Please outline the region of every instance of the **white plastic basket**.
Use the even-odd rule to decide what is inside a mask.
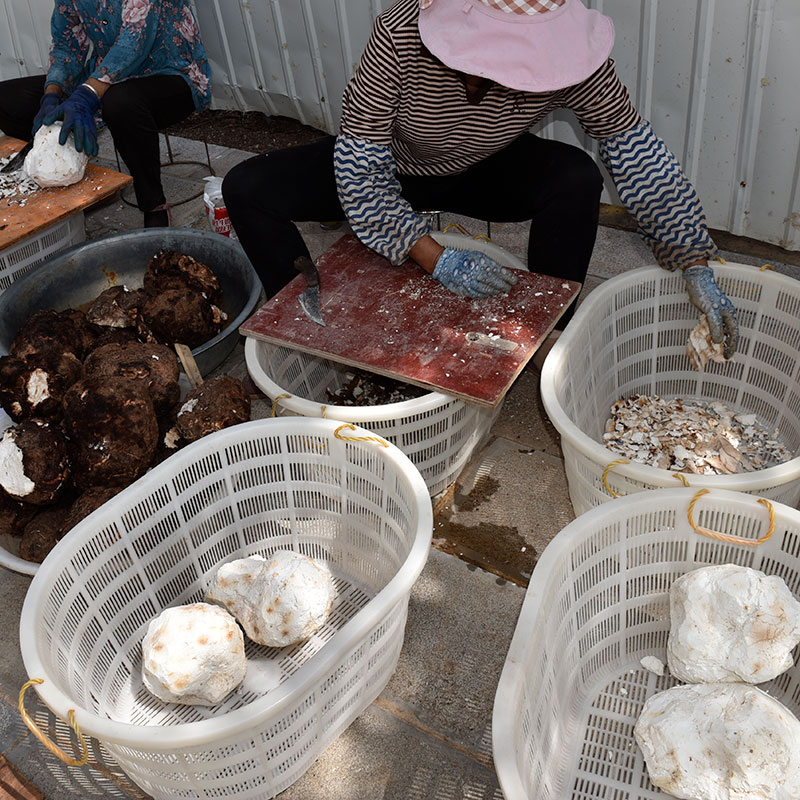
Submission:
[[[775,530],[771,538],[756,547],[732,544],[698,534],[692,524],[756,541],[768,531],[769,511],[752,495],[715,489],[697,501],[691,522],[688,511],[697,489],[678,488],[639,493],[603,504],[583,514],[557,534],[539,559],[523,604],[495,696],[492,726],[494,761],[503,793],[507,800],[657,800],[667,796],[651,784],[632,729],[647,698],[677,683],[667,672],[662,678],[640,666],[640,658],[653,655],[665,662],[669,625],[669,588],[673,581],[690,570],[712,564],[738,563],[784,579],[795,596],[800,596],[800,512],[774,502]],[[795,666],[762,688],[800,716],[800,666]]]
[[[730,363],[708,363],[702,372],[694,369],[685,353],[687,338],[699,319],[697,309],[689,303],[682,274],[651,267],[636,269],[606,281],[586,298],[545,361],[541,379],[541,395],[546,412],[560,434],[571,502],[577,515],[619,494],[678,485],[677,472],[635,463],[607,467],[621,457],[602,445],[602,436],[614,401],[635,394],[719,401],[738,413],[752,413],[796,454],[800,447],[800,282],[775,272],[741,264],[713,264],[716,280],[737,308],[740,328],[739,350]],[[731,475],[686,475],[690,486],[715,487],[765,496],[795,507],[800,499],[800,456],[787,462],[754,472]]]
[[[8,288],[14,281],[51,255],[85,240],[85,221],[83,211],[79,211],[63,220],[14,245],[0,251],[0,294]]]
[[[410,458],[422,475],[433,497],[452,485],[474,451],[487,436],[502,406],[502,401],[494,410],[437,392],[430,392],[418,398],[396,403],[357,407],[331,405],[325,390],[335,391],[347,382],[346,374],[353,368],[333,361],[249,337],[245,341],[245,360],[252,381],[275,403],[276,413],[336,419],[370,429],[395,444]],[[469,238],[461,234],[436,233],[432,235],[441,243],[449,247],[481,250],[505,266],[526,269],[522,262],[491,241]]]
[[[252,421],[209,435],[181,450],[83,520],[51,552],[37,571],[26,597],[20,621],[20,646],[28,676],[45,680],[37,689],[42,700],[63,720],[73,708],[77,725],[104,745],[132,781],[155,798],[270,798],[296,781],[324,749],[380,693],[394,669],[402,646],[409,593],[427,558],[432,534],[432,510],[424,482],[405,455],[361,429],[349,429],[331,420],[290,418]],[[141,642],[148,624],[163,608],[199,601],[220,564],[256,553],[267,556],[276,549],[294,549],[328,564],[336,579],[337,595],[330,618],[323,628],[303,644],[278,650],[247,643],[248,673],[243,686],[215,708],[166,704],[149,695],[141,682]]]

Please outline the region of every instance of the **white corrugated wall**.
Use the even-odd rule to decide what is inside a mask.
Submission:
[[[678,156],[701,195],[711,226],[800,251],[800,107],[797,84],[800,74],[800,0],[587,0],[587,4],[611,16],[618,32],[614,52],[620,74],[639,109]],[[213,70],[215,106],[283,115],[331,132],[336,130],[342,92],[365,44],[374,19],[393,0],[193,0]],[[46,68],[49,14],[54,0],[0,0],[8,25],[0,25],[0,79],[41,72]],[[551,119],[540,132],[593,148],[566,112]],[[604,199],[617,202],[612,190]]]

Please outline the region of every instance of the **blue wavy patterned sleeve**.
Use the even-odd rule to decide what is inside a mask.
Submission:
[[[366,140],[338,135],[334,151],[334,167],[338,196],[353,231],[365,245],[387,258],[394,265],[402,263],[408,258],[409,251],[414,244],[431,230],[431,222],[417,214],[401,194],[401,186],[396,177],[395,161],[389,148]]]
[[[659,264],[669,270],[683,269],[702,260],[716,258],[718,250],[707,230],[705,214],[696,191],[685,175],[677,160],[660,137],[655,134],[648,123],[642,123],[627,131],[599,141],[599,155],[612,177],[622,202],[637,221],[640,233],[651,248]]]

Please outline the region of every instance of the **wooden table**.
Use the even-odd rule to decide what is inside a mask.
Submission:
[[[307,286],[300,275],[244,322],[239,330],[242,334],[475,402],[494,408],[580,290],[580,283],[519,270],[518,281],[508,295],[477,300],[454,295],[412,263],[392,267],[387,260],[362,245],[354,235],[344,235],[316,261],[321,280],[321,313],[327,325],[321,326],[306,318],[296,298]]]
[[[0,251],[34,235],[68,217],[109,197],[132,182],[131,177],[89,162],[82,180],[66,187],[44,188],[30,194],[0,200]],[[25,145],[22,141],[6,136],[0,138],[0,158],[5,158],[19,151]]]

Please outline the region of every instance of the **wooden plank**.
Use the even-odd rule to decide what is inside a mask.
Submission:
[[[55,188],[44,188],[30,194],[0,200],[0,250],[7,248],[74,214],[111,196],[132,182],[132,177],[91,163],[87,165],[83,179],[70,186]],[[17,152],[24,145],[22,141],[6,136],[0,138],[0,158],[5,158]]]
[[[411,262],[396,267],[363,245],[350,233],[342,237],[316,261],[321,280],[321,313],[327,325],[323,327],[306,318],[296,298],[306,287],[303,276],[299,276],[243,323],[240,333],[291,348],[492,407],[496,406],[580,290],[580,283],[519,270],[518,282],[508,295],[477,300],[454,295]]]

